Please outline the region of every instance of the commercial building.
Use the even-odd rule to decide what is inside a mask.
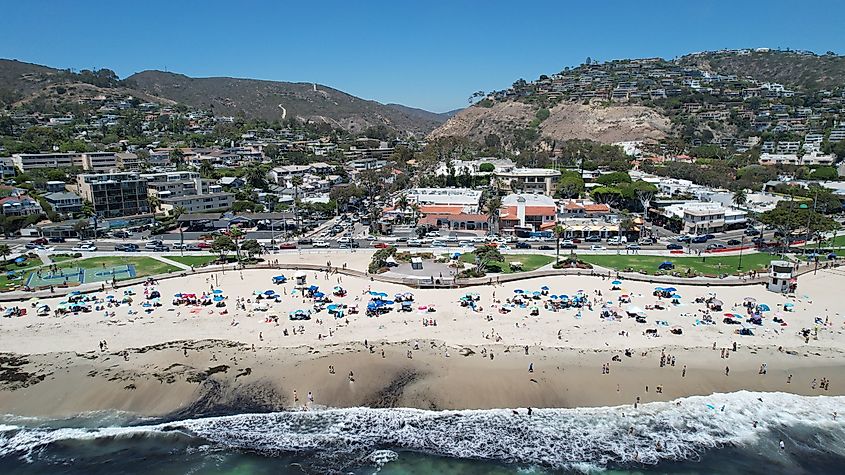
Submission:
[[[530,193],[539,193],[551,196],[554,194],[560,174],[558,170],[539,168],[514,168],[507,171],[498,171],[493,174],[501,179],[506,191]]]
[[[149,196],[158,199],[162,210],[169,213],[176,208],[181,208],[190,213],[202,212],[225,209],[231,207],[234,202],[234,195],[223,191],[222,186],[211,180],[202,179],[198,172],[184,171],[174,171],[172,172],[150,173],[141,175],[147,182],[147,191]]]
[[[474,214],[480,211],[482,191],[465,188],[415,188],[407,191],[405,195],[408,202],[416,204],[421,207],[428,205],[431,206],[446,206],[457,207],[461,212]]]
[[[83,199],[91,202],[97,215],[106,218],[128,216],[149,213],[150,209],[147,192],[147,181],[136,172],[120,172],[118,173],[88,174],[81,174],[77,176],[77,186],[79,194]]]
[[[727,207],[717,202],[685,202],[672,204],[662,208],[652,208],[649,213],[656,212],[661,217],[676,223],[676,225],[666,224],[671,228],[676,227],[680,232],[688,234],[705,234],[723,231],[727,229],[743,227],[747,224],[747,212],[743,210]],[[662,221],[656,215],[656,222]]]

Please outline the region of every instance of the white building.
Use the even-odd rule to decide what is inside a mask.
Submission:
[[[428,205],[449,206],[459,206],[463,208],[465,213],[478,213],[481,206],[482,191],[463,188],[416,188],[406,191],[406,197],[409,203],[415,203],[420,206]]]
[[[557,170],[541,168],[514,168],[508,171],[495,172],[495,176],[501,179],[505,190],[513,192],[516,191],[528,193],[541,193],[550,196],[554,194],[560,174]]]

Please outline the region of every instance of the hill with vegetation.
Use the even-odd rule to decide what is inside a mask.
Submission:
[[[327,123],[354,133],[361,133],[369,129],[384,127],[403,133],[423,136],[447,120],[449,114],[438,114],[397,104],[385,104],[359,98],[335,89],[316,84],[229,78],[192,78],[184,75],[158,71],[143,71],[122,80],[110,69],[71,71],[13,60],[0,60],[0,109],[52,114],[61,113],[80,114],[80,103],[96,104],[98,98],[104,102],[119,98],[169,105],[181,104],[189,108],[211,111],[214,115],[239,117],[271,121],[292,118],[320,123]]]
[[[845,83],[845,57],[829,52],[823,55],[818,55],[810,52],[770,50],[765,48],[756,50],[742,50],[706,52],[687,55],[680,58],[676,61],[680,65],[705,71],[751,79],[761,82],[775,82],[786,86],[813,90],[842,87]]]
[[[445,117],[425,111],[396,105],[386,105],[375,101],[365,100],[326,86],[310,83],[298,83],[222,77],[202,78],[192,78],[184,75],[158,71],[144,71],[128,77],[126,81],[145,93],[166,98],[191,107],[210,110],[216,115],[277,120],[295,117],[304,121],[325,122],[354,133],[380,126],[384,126],[400,131],[423,135],[445,121]]]

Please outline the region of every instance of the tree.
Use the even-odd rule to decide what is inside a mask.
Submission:
[[[261,254],[262,248],[258,241],[253,239],[250,239],[243,242],[240,247],[246,253],[249,258],[253,258],[256,254]]]
[[[495,166],[491,163],[484,162],[486,163],[481,163],[479,166],[479,172],[485,173],[489,173],[494,171],[495,170]]]
[[[209,160],[202,160],[199,168],[199,172],[202,178],[210,179],[214,178],[214,170],[213,166]]]
[[[779,231],[783,239],[801,230],[805,230],[808,235],[817,235],[835,230],[839,227],[838,222],[812,209],[808,204],[791,201],[782,201],[773,209],[765,212],[760,215],[759,221],[764,224],[772,226]]]
[[[246,234],[237,226],[232,226],[229,230],[229,236],[233,242],[235,246],[235,250],[239,261],[240,259],[240,250],[239,243],[240,239]]]
[[[630,184],[628,188],[634,192],[643,210],[645,220],[648,216],[648,208],[654,196],[658,190],[656,186],[643,180],[638,180]]]
[[[6,244],[0,244],[0,256],[4,257],[3,258],[4,263],[8,257],[11,253],[11,251],[10,247]]]
[[[560,245],[560,241],[562,237],[564,237],[565,232],[565,228],[558,223],[553,229],[553,233],[555,237],[556,243],[556,257],[555,264],[559,263]]]
[[[272,161],[276,161],[280,156],[280,150],[278,146],[274,144],[269,144],[263,148],[264,155]]]
[[[595,182],[606,186],[617,185],[623,183],[630,183],[632,182],[631,178],[629,174],[625,172],[610,172],[612,173],[603,174],[596,178]]]
[[[244,173],[244,179],[251,187],[262,189],[266,189],[268,186],[266,178],[266,174],[262,168],[257,164],[252,164],[247,166]],[[301,179],[301,177],[294,177]]]
[[[298,231],[300,228],[299,215],[298,211],[299,197],[299,189],[303,184],[303,178],[297,175],[291,179],[291,183],[294,188],[294,216]]]
[[[489,233],[494,234],[498,233],[499,214],[502,203],[502,199],[498,192],[498,190],[495,186],[492,190],[488,190],[484,206],[489,218]]]
[[[745,189],[739,189],[734,192],[732,199],[733,204],[737,207],[741,207],[747,203],[747,195]]]
[[[77,235],[81,241],[84,237],[86,232],[90,226],[87,220],[83,219],[78,221],[74,224],[73,228]]]
[[[169,153],[169,157],[171,164],[179,168],[184,165],[184,155],[181,150],[177,148],[173,148]]]
[[[214,239],[211,247],[211,251],[217,253],[220,257],[221,260],[225,260],[227,253],[231,251],[236,250],[236,246],[230,237],[225,235],[220,235]]]
[[[578,198],[584,191],[585,187],[585,183],[579,172],[565,171],[558,180],[556,194],[560,198]]]
[[[491,262],[504,262],[504,257],[496,246],[488,245],[483,245],[476,249],[473,253],[475,257],[476,271],[479,274],[484,271]]]
[[[90,218],[90,217],[94,216],[95,212],[95,208],[92,202],[86,199],[81,206],[81,211],[82,216]]]
[[[409,203],[407,197],[405,193],[401,194],[396,203],[396,205],[397,209],[403,213],[402,217],[403,223],[405,219],[404,212],[408,209]]]

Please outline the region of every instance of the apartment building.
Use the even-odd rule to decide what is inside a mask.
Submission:
[[[170,213],[177,208],[183,208],[185,212],[193,213],[230,208],[234,202],[234,195],[223,191],[222,186],[211,180],[202,179],[198,172],[184,171],[141,174],[147,181],[147,191],[149,196],[158,199],[161,210]]]
[[[82,167],[83,163],[82,154],[74,152],[61,153],[58,152],[54,153],[27,153],[13,154],[12,159],[15,167],[24,172],[34,169],[49,168],[72,167]]]
[[[509,170],[498,171],[493,174],[502,180],[503,187],[506,191],[515,192],[538,193],[550,196],[554,194],[560,174],[557,170],[541,168],[514,168]]]
[[[128,216],[150,213],[147,190],[147,181],[136,172],[119,172],[117,173],[83,174],[77,175],[77,186],[79,194],[83,199],[91,202],[97,215],[104,218]]]

